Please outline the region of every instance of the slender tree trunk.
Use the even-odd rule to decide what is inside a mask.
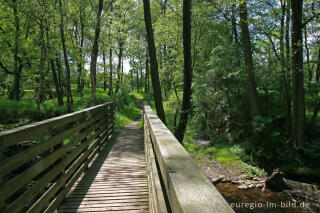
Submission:
[[[109,55],[110,71],[109,84],[109,88],[108,95],[114,94],[113,93],[113,72],[112,68],[113,70],[112,57],[112,49],[110,48],[109,52],[110,51]]]
[[[60,106],[63,106],[63,98],[60,88],[58,80],[56,71],[54,61],[52,58],[51,63],[51,68],[54,82],[56,90],[56,94],[58,102],[59,107]]]
[[[79,54],[79,58],[77,64],[78,73],[77,80],[77,90],[81,98],[83,95],[83,90],[84,86],[82,78],[83,62],[83,57],[84,39],[84,27],[85,29],[84,17],[85,5],[82,0],[81,2],[80,0],[80,8],[81,6],[80,13],[80,43]]]
[[[249,99],[251,111],[251,114],[252,120],[255,116],[260,115],[260,109],[258,101],[256,86],[256,83],[254,73],[252,54],[251,44],[249,31],[248,27],[247,12],[247,5],[246,1],[244,1],[239,5],[240,7],[240,22],[241,32],[243,51],[246,73],[247,71],[248,92]]]
[[[58,75],[58,82],[60,89],[60,91],[63,98],[64,95],[64,85],[62,75],[61,65],[60,61],[60,57],[58,53],[56,53],[55,59],[57,67]]]
[[[121,81],[120,81],[122,84],[124,75],[124,71],[123,62],[124,58],[122,55],[121,62]]]
[[[95,33],[93,45],[91,55],[90,68],[91,88],[91,101],[90,101],[92,106],[96,104],[96,68],[98,53],[99,49],[99,45],[98,43],[100,35],[101,27],[100,25],[101,21],[101,15],[103,7],[103,0],[99,0],[99,3],[97,17],[97,22],[95,28]]]
[[[121,70],[121,61],[122,57],[123,45],[122,41],[119,41],[119,53],[117,72],[117,77],[116,88],[115,93],[117,94],[119,92],[120,86]]]
[[[283,88],[284,92],[284,96],[286,105],[286,110],[285,108],[286,114],[286,121],[288,130],[290,131],[291,127],[291,100],[289,92],[288,80],[287,79],[286,62],[284,46],[284,40],[285,22],[284,24],[285,19],[286,9],[286,5],[284,1],[282,0],[280,0],[282,15],[281,13],[280,33],[280,55],[281,71]]]
[[[177,127],[175,130],[175,136],[181,144],[182,143],[188,121],[189,114],[191,113],[191,106],[192,84],[192,67],[191,44],[191,9],[192,5],[191,0],[183,0],[183,37],[184,59],[184,79],[183,96],[179,122]]]
[[[149,91],[149,59],[147,55],[146,57],[146,64],[145,71],[146,69],[145,78],[145,93],[148,93]]]
[[[46,56],[47,58],[46,53],[47,53],[44,40],[44,30],[43,21],[42,19],[39,28],[40,26],[40,49],[41,53],[40,55],[39,74],[39,85],[37,93],[37,116],[39,120],[41,117],[41,110],[40,105],[43,101],[43,82],[44,78],[43,73],[44,71]]]
[[[303,0],[291,0],[292,16],[292,37],[291,41],[292,59],[291,57],[293,76],[293,115],[292,134],[292,138],[296,143],[298,145],[303,145],[305,138],[305,107],[304,86],[303,63],[303,50],[302,27],[302,12]]]
[[[139,69],[136,69],[136,80],[137,88],[137,92],[139,92]]]
[[[304,40],[305,45],[306,55],[307,62],[306,66],[307,64],[308,77],[308,81],[311,81],[312,79],[312,72],[310,66],[310,54],[308,44],[307,30],[307,26],[305,26],[304,30],[304,34],[305,42]]]
[[[70,69],[69,65],[67,52],[66,47],[64,32],[64,19],[62,7],[62,0],[59,0],[60,12],[61,17],[60,24],[60,30],[62,46],[63,48],[64,58],[66,69],[66,86],[67,104],[67,111],[70,112],[72,111],[72,103],[71,90],[70,73]]]
[[[19,47],[20,27],[20,21],[18,13],[18,1],[16,0],[12,0],[13,5],[14,19],[15,30],[14,39],[14,66],[13,75],[14,73],[13,89],[11,95],[9,95],[9,99],[14,99],[18,101],[20,100],[20,87],[21,73],[22,69],[19,69],[19,63],[21,67],[23,65],[19,62]]]
[[[290,74],[290,64],[291,66],[290,60],[291,62],[290,53],[290,24],[291,10],[290,12],[291,5],[290,0],[286,0],[286,18],[285,35],[285,40],[286,50],[285,54],[287,69],[287,76],[291,75]]]
[[[290,120],[287,121],[291,123],[287,126],[291,129],[292,129],[292,106],[291,85],[290,87],[292,80],[291,73],[291,69],[290,46],[290,23],[291,9],[290,11],[291,6],[290,1],[292,0],[285,0],[286,8],[286,15],[285,34],[285,54],[286,70],[288,93],[287,113],[288,111],[290,115]]]
[[[235,45],[236,43],[237,49],[237,54],[236,63],[239,68],[241,66],[241,62],[240,57],[241,56],[240,51],[240,44],[239,37],[237,29],[237,25],[235,15],[236,12],[235,11],[236,7],[234,3],[232,6],[232,9],[231,22],[232,28],[232,32]]]
[[[49,57],[48,66],[49,67],[51,66],[52,75],[56,90],[56,95],[58,102],[58,106],[63,106],[63,96],[61,91],[61,87],[60,87],[57,75],[56,68],[55,66],[53,57]],[[50,54],[52,51],[50,43],[49,32],[49,26],[47,23],[46,30],[46,35],[47,51]]]
[[[319,84],[320,72],[320,46],[319,44],[318,51],[318,58],[316,72],[316,80]]]
[[[312,131],[314,127],[316,119],[317,119],[320,108],[320,100],[319,97],[315,107],[313,111],[313,114],[308,127],[307,129],[308,129],[309,136],[311,136]],[[318,51],[318,57],[316,71],[316,79],[318,83],[319,81],[320,64],[320,46],[319,44]],[[319,90],[318,88],[316,94],[318,94]],[[318,95],[317,96],[318,98]]]
[[[165,125],[166,123],[165,114],[164,112],[162,100],[160,83],[159,79],[158,66],[156,54],[156,49],[154,41],[153,31],[152,26],[150,8],[150,4],[149,0],[143,0],[144,13],[145,25],[147,34],[148,48],[150,60],[151,68],[151,73],[152,83],[154,94],[155,103],[156,109],[158,116],[162,121]]]
[[[104,80],[104,91],[106,91],[106,62],[105,55],[105,51],[103,50],[102,54],[103,52],[103,68],[104,74],[103,72]]]

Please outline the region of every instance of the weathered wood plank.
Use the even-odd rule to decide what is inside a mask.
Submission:
[[[88,165],[94,157],[96,153],[100,151],[100,147],[102,146],[104,141],[108,138],[111,133],[110,131],[106,130],[100,136],[97,141],[95,141],[81,157],[77,159],[73,166],[66,172],[66,177],[71,176],[71,174],[74,174],[71,179],[67,183],[65,188],[59,193],[49,205],[44,212],[46,213],[50,213],[54,211],[60,204],[66,196],[68,192],[77,180],[87,167]],[[77,164],[76,166],[77,161],[82,163],[86,157],[88,159],[82,164],[78,170],[74,173],[74,168],[77,168]]]
[[[65,182],[73,175],[72,181],[73,180],[77,180],[73,177],[78,177],[89,163],[92,158],[92,156],[90,159],[90,154],[95,153],[100,148],[95,146],[97,144],[102,140],[105,138],[100,139],[100,138],[93,144],[79,157],[77,159],[72,165],[65,173],[65,175],[60,178],[57,182],[53,184],[51,188],[27,211],[30,212],[40,212],[44,207],[44,206],[53,196],[62,186],[65,186]],[[57,196],[55,199],[55,202],[61,202],[68,191],[68,189],[70,189],[72,185],[69,187],[65,187],[62,192],[59,193],[60,197]],[[86,143],[82,144],[82,149],[84,149],[89,141],[89,139]],[[80,169],[74,175],[74,173],[77,169],[80,166]],[[85,160],[85,163],[81,166],[79,165],[84,162]],[[91,137],[95,139],[95,135]],[[81,173],[79,172],[81,169]]]
[[[143,144],[142,133],[139,133],[139,140],[131,139],[136,137],[135,133],[128,133],[128,135],[120,134],[109,155],[98,157],[88,170],[77,186],[73,187],[69,197],[65,200],[59,208],[57,212],[63,212],[67,211],[76,212],[86,212],[121,211],[130,212],[138,210],[140,212],[148,211],[149,207],[148,202],[149,202],[148,195],[147,178],[143,148]],[[51,203],[50,209],[57,205],[58,201],[55,204]],[[123,131],[133,131],[131,130],[120,130]],[[141,130],[133,130],[137,131]]]
[[[109,203],[97,204],[99,203],[91,204],[86,204],[74,205],[64,205],[60,207],[61,210],[66,209],[72,209],[93,208],[98,208],[115,207],[137,207],[135,206],[140,207],[147,208],[148,210],[148,203],[146,202],[138,202],[124,203],[126,202],[121,203],[117,202],[119,203]]]
[[[148,201],[148,199],[138,199],[132,198],[134,199],[128,199],[124,200],[122,199],[118,200],[114,199],[112,200],[90,201],[83,201],[81,200],[77,202],[75,201],[70,201],[64,202],[64,206],[84,205],[91,204],[106,204],[123,203],[147,203]]]
[[[234,212],[226,201],[219,192],[207,178],[199,167],[195,164],[193,160],[182,146],[156,115],[155,115],[150,106],[144,104],[144,110],[147,117],[146,119],[149,129],[155,151],[168,197],[172,212],[179,213],[181,212],[186,213],[229,212]]]

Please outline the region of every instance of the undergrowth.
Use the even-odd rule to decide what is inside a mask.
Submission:
[[[264,170],[257,167],[251,165],[243,160],[245,156],[244,151],[242,148],[236,145],[231,146],[226,144],[212,145],[205,147],[200,147],[195,144],[191,142],[184,142],[183,145],[188,152],[199,155],[203,155],[212,160],[214,159],[221,163],[227,171],[231,170],[235,170],[240,171],[247,174],[252,177],[261,176],[265,176],[266,174]]]

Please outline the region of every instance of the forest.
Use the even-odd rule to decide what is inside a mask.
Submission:
[[[139,117],[139,111],[135,105],[134,98],[142,98],[150,103],[161,119],[190,153],[204,154],[216,157],[221,153],[221,162],[244,162],[248,173],[255,175],[262,170],[269,174],[277,168],[291,176],[318,180],[320,176],[320,121],[319,117],[320,105],[320,2],[308,0],[160,0],[156,1],[112,0],[2,0],[0,7],[0,131],[6,130],[113,100],[118,100],[120,111],[117,115],[118,127]],[[195,145],[196,140],[209,141],[209,147],[201,148]]]

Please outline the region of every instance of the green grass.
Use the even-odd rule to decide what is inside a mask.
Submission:
[[[140,115],[140,110],[136,104],[136,99],[134,94],[129,94],[122,102],[120,106],[118,111],[116,112],[115,117],[116,118],[115,129],[117,130],[123,127],[127,124],[135,120],[139,119]]]
[[[248,175],[253,177],[258,176],[266,176],[266,172],[264,170],[257,167],[251,165],[243,161],[240,157],[240,156],[244,155],[244,153],[243,149],[236,145],[232,146],[226,145],[227,146],[219,145],[214,145],[207,147],[198,147],[196,144],[184,142],[183,144],[186,150],[190,153],[192,153],[200,156],[203,155],[208,159],[213,159],[213,158],[222,164],[224,168],[228,171],[231,170],[235,170],[239,171],[243,173],[247,173]]]
[[[1,123],[0,130],[8,129],[14,127],[20,123],[23,125],[31,121],[35,119],[37,108],[37,104],[35,95],[33,90],[26,90],[23,96],[20,101],[10,100],[6,97],[0,97],[0,121]],[[44,119],[61,115],[66,113],[67,109],[66,106],[67,101],[65,96],[64,98],[64,106],[59,106],[56,98],[44,101],[40,106],[42,117]],[[80,110],[89,106],[91,95],[91,90],[87,88],[84,90],[84,94],[81,98],[75,89],[72,90],[73,100],[72,110],[75,111]],[[108,96],[107,93],[100,88],[97,88],[96,95],[98,104],[106,102],[116,98],[113,96]]]
[[[139,120],[138,124],[139,128],[143,130],[144,126],[143,120]]]

